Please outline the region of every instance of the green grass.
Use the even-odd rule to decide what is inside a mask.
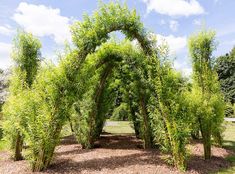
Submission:
[[[235,152],[235,123],[232,123],[230,122],[226,124],[226,129],[224,133],[224,147],[230,149],[234,150]]]
[[[128,121],[113,121],[107,120],[107,122],[103,129],[104,132],[115,134],[132,134],[136,133],[134,131],[132,122]],[[68,124],[70,123],[66,123],[63,127],[62,131],[61,132],[61,137],[68,136],[72,134],[70,125]]]
[[[6,141],[2,140],[0,140],[0,151],[7,150],[8,150],[9,145],[8,144]]]
[[[61,133],[61,137],[63,137],[68,136],[73,134],[71,130],[71,127],[68,121],[63,127]]]
[[[114,134],[134,134],[134,129],[132,128],[133,126],[131,122],[127,121],[111,121],[107,120],[107,122],[103,129],[103,131]]]
[[[223,143],[224,148],[233,150],[235,153],[235,123],[232,123],[230,122],[226,124],[226,128],[224,134],[224,145]],[[234,174],[235,172],[235,156],[230,156],[226,158],[228,161],[232,163],[233,167],[226,169],[224,169],[218,172],[217,174]]]

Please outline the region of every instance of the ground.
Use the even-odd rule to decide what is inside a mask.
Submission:
[[[95,144],[95,148],[88,150],[81,149],[81,145],[77,144],[73,136],[65,136],[62,140],[60,145],[56,148],[56,152],[51,166],[45,171],[40,173],[48,174],[51,173],[81,173],[92,174],[98,173],[103,174],[118,173],[122,174],[125,173],[146,173],[150,174],[152,173],[177,174],[181,173],[168,164],[169,159],[167,155],[163,154],[158,150],[145,150],[141,149],[142,141],[137,139],[132,135],[133,131],[128,122],[108,122],[105,127],[104,132],[99,140]],[[188,164],[187,174],[198,174],[217,173],[219,170],[221,174],[235,173],[235,169],[230,161],[235,161],[235,156],[233,150],[235,147],[235,125],[229,124],[225,132],[225,145],[226,149],[222,148],[213,147],[212,151],[213,157],[211,161],[203,161],[203,148],[201,142],[194,142],[187,148],[192,152]],[[8,151],[0,151],[0,174],[23,173],[31,173],[30,171],[29,164],[25,161],[13,162]]]

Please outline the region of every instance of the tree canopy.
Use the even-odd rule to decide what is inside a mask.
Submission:
[[[215,68],[218,74],[219,79],[221,86],[221,91],[222,89],[224,96],[225,94],[225,99],[227,102],[231,102],[233,105],[235,102],[235,48],[234,46],[230,53],[227,54],[219,57],[216,60]]]

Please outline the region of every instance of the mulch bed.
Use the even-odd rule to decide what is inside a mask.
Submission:
[[[62,140],[60,145],[56,149],[55,155],[51,166],[46,170],[39,173],[44,174],[74,174],[78,173],[87,174],[108,174],[112,173],[125,174],[140,174],[144,173],[149,174],[181,174],[178,170],[171,166],[164,160],[167,156],[163,154],[157,149],[147,150],[141,149],[142,143],[141,141],[130,135],[118,135],[104,134],[95,144],[95,149],[82,149],[81,145],[77,144],[73,136],[66,137]],[[184,173],[191,174],[206,174],[211,172],[215,172],[222,168],[230,167],[230,163],[224,157],[235,154],[233,152],[222,148],[213,147],[212,152],[213,156],[211,160],[207,161],[203,160],[203,145],[199,142],[195,142],[188,147],[191,152],[191,156],[188,163],[188,170]],[[29,163],[26,160],[14,162],[10,157],[9,152],[0,152],[0,174],[31,174]]]

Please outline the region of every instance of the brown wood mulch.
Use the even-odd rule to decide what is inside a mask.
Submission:
[[[104,134],[95,144],[95,148],[87,150],[85,149],[81,149],[81,147],[72,136],[66,137],[62,140],[60,145],[56,149],[55,155],[51,166],[46,170],[39,174],[74,174],[78,173],[87,174],[110,174],[112,173],[125,174],[178,174],[182,173],[165,162],[166,156],[156,149],[146,150],[141,149],[142,142],[133,136],[127,135],[114,135]],[[234,155],[234,152],[221,148],[213,147],[212,152],[213,156],[211,160],[207,161],[203,160],[203,147],[201,143],[194,142],[194,143],[188,147],[191,152],[191,156],[188,163],[187,174],[205,174],[217,171],[222,168],[226,168],[230,166],[229,162],[225,160],[225,156]],[[26,160],[14,162],[10,157],[10,152],[0,152],[0,174],[30,174],[30,166]]]

